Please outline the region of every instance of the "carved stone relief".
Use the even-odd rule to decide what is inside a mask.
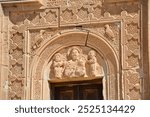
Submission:
[[[125,91],[126,99],[141,99],[140,93],[141,89],[140,78],[141,77],[140,74],[141,68],[142,70],[140,63],[141,59],[140,52],[140,33],[140,29],[139,25],[140,21],[139,14],[135,13],[134,14],[130,14],[126,12],[122,13],[124,21],[125,21],[125,38],[126,36],[125,41],[125,53],[124,64],[125,62],[124,68],[129,70],[126,71],[127,75],[128,74],[125,78],[125,84],[126,88]],[[136,7],[135,7],[136,9],[138,8]]]
[[[108,37],[109,38],[113,40],[114,41],[115,36],[113,32],[108,24],[106,24],[105,27],[105,33]]]
[[[105,41],[108,41],[111,45],[112,46],[113,46],[115,50],[118,55],[119,58],[119,53],[121,49],[120,49],[119,45],[120,47],[120,40],[121,34],[120,32],[121,28],[121,24],[117,22],[112,22],[114,23],[105,23],[99,24],[101,23],[97,24],[83,25],[83,29],[88,30],[99,35],[102,35],[106,38],[103,38],[107,40]],[[107,29],[106,27],[107,25]]]
[[[89,52],[87,54],[83,53],[83,49],[77,46],[69,47],[66,53],[56,53],[53,58],[51,62],[49,63],[52,63],[50,68],[51,70],[50,74],[50,78],[57,78],[61,79],[66,77],[67,78],[84,77],[102,77],[104,76],[104,72],[102,66],[100,66],[99,62],[98,64],[96,52],[93,50],[89,50]]]
[[[25,47],[25,46],[27,39],[24,40],[25,36],[25,31],[26,31],[28,27],[48,25],[57,25],[58,20],[57,16],[58,12],[58,9],[45,9],[44,11],[42,10],[41,12],[29,11],[25,12],[19,11],[21,12],[15,11],[13,11],[9,13],[10,22],[13,24],[12,28],[10,31],[10,38],[11,36],[10,43],[10,51],[9,49],[10,57],[10,68],[9,79],[16,78],[17,80],[9,80],[9,99],[24,99],[24,93],[19,93],[16,87],[17,84],[20,87],[17,87],[24,92],[24,83],[26,82],[21,82],[25,80],[24,78],[26,77],[24,71],[28,68],[24,68],[25,66],[25,60],[28,59],[24,56],[26,56],[26,51],[27,47]],[[40,47],[41,42],[43,41],[43,36],[44,32],[42,29],[39,34],[35,36],[31,42],[32,47],[31,50],[32,50],[31,53],[36,49]],[[18,80],[21,83],[20,85],[18,84]]]
[[[136,72],[129,70],[131,71],[127,71],[125,74],[125,79],[126,77],[125,82],[125,93],[126,99],[140,100],[139,99],[141,98],[140,85],[140,78],[138,77],[140,77],[138,72]]]
[[[17,30],[18,27],[19,31],[18,29],[19,32],[21,28],[22,31],[24,28],[24,31],[27,27],[28,26],[42,26],[46,25],[44,26],[50,25],[57,26],[58,24],[58,8],[54,9],[46,9],[39,11],[38,10],[36,11],[19,12],[15,11],[16,12],[10,12],[10,20],[15,26]]]
[[[12,11],[9,15],[11,24],[13,25],[10,34],[10,51],[9,49],[10,57],[10,71],[9,78],[15,77],[18,80],[10,80],[9,91],[10,96],[9,99],[22,99],[14,86],[15,86],[15,82],[24,91],[24,86],[22,78],[24,78],[24,64],[25,62],[24,55],[29,54],[30,56],[30,64],[37,52],[41,47],[45,40],[52,39],[56,34],[60,34],[64,31],[74,30],[92,32],[100,36],[103,36],[106,41],[113,47],[117,55],[122,66],[123,78],[124,83],[125,87],[124,91],[124,95],[123,99],[138,99],[140,94],[140,76],[137,69],[141,69],[140,63],[141,59],[140,52],[141,52],[140,47],[142,43],[140,41],[140,16],[139,12],[140,8],[138,2],[134,2],[131,8],[131,4],[126,3],[114,4],[116,5],[109,4],[105,4],[100,0],[76,0],[78,1],[70,0],[48,0],[47,7],[48,8],[39,10],[20,12]],[[98,74],[97,68],[101,67],[101,63],[98,58],[98,53],[92,50],[85,51],[84,48],[76,47],[81,51],[78,51],[80,60],[75,60],[68,55],[69,51],[73,47],[69,47],[65,51],[61,51],[54,55],[51,61],[51,65],[50,72],[57,78],[72,77],[78,77],[101,76]],[[40,91],[35,90],[35,97],[39,98],[41,97],[37,97],[41,94],[42,85],[39,79],[41,80],[40,69],[37,73],[37,78],[33,78],[36,82],[33,83],[34,87]],[[28,39],[29,41],[30,51],[25,52],[26,47],[24,46]],[[115,83],[117,78],[112,79],[110,78],[110,82],[115,88]],[[133,79],[137,81],[136,86],[132,81]],[[51,9],[52,6],[59,6],[59,8],[55,8]],[[29,35],[26,35],[25,36],[25,31],[29,31]],[[38,67],[45,62],[42,61]],[[73,70],[77,67],[80,70]],[[81,28],[76,27],[81,25]],[[87,72],[87,69],[92,72]],[[71,73],[69,70],[73,69]],[[127,76],[134,76],[130,78]],[[114,96],[111,97],[115,100]],[[73,64],[75,68],[72,68]],[[112,75],[111,77],[117,77]],[[117,81],[121,83],[123,81]],[[31,38],[29,40],[28,36]],[[130,72],[133,70],[135,72]],[[138,86],[138,88],[134,87]],[[51,73],[50,74],[51,79]]]
[[[48,0],[47,5],[49,7],[63,6],[64,8],[64,6],[66,7],[70,7],[81,6],[86,5],[101,4],[102,2],[102,0],[75,0],[77,1],[71,0]]]
[[[36,33],[31,32],[33,33],[31,34],[35,36],[33,37],[32,38],[31,47],[32,51],[33,51],[38,48],[39,48],[41,44],[44,39],[43,36],[45,31],[44,30],[40,30],[40,32]]]
[[[24,78],[23,73],[24,68],[23,65],[23,35],[19,33],[16,31],[17,32],[12,32],[11,38],[12,37],[10,40],[10,51],[9,49],[10,57],[9,55],[10,64],[9,79],[10,79],[9,82],[9,87],[10,85],[9,92],[10,94],[8,96],[9,99],[23,99],[24,93],[23,94],[24,90],[24,81],[23,76]]]

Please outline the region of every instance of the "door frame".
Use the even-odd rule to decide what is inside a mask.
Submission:
[[[100,78],[70,78],[72,79],[68,78],[70,80],[64,79],[59,80],[61,79],[59,79],[49,80],[49,86],[51,91],[50,94],[50,98],[53,99],[54,99],[54,95],[55,95],[54,91],[56,87],[64,87],[62,86],[66,87],[64,86],[68,87],[66,86],[70,87],[69,86],[86,85],[98,84],[102,84],[102,88],[103,86],[102,77],[98,77]],[[102,96],[104,97],[103,91],[103,87],[102,90]]]
[[[50,77],[50,61],[55,53],[67,47],[76,46],[82,46],[94,49],[98,54],[102,57],[105,69],[104,72],[103,85],[103,89],[104,99],[120,99],[122,94],[121,90],[120,85],[122,81],[120,74],[119,59],[116,52],[112,46],[106,41],[105,37],[101,35],[97,35],[96,33],[90,32],[88,33],[83,30],[70,30],[65,32],[61,32],[61,35],[57,35],[52,38],[47,38],[43,43],[36,55],[38,55],[33,58],[33,62],[31,64],[31,91],[31,99],[37,100],[42,99],[46,100],[50,99],[50,94],[47,92],[51,92],[49,86],[49,80],[53,80],[53,77]],[[60,44],[57,43],[59,42]],[[79,79],[81,78],[76,78]]]

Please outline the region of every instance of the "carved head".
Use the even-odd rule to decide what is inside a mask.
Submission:
[[[106,29],[110,27],[109,26],[107,23],[105,26]]]
[[[54,56],[54,61],[58,62],[61,61],[62,55],[60,53],[56,53]]]
[[[79,57],[82,51],[80,51],[82,50],[77,47],[73,47],[68,50],[68,55],[73,61],[78,60]]]
[[[96,52],[94,50],[90,50],[88,54],[88,56],[89,58],[96,57]]]

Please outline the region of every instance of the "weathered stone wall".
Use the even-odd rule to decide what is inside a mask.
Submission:
[[[107,90],[105,93],[105,99],[142,99],[143,95],[149,91],[143,89],[144,86],[143,79],[148,79],[148,73],[145,74],[143,66],[148,69],[148,66],[144,65],[149,63],[144,63],[143,58],[148,59],[147,57],[144,57],[144,51],[149,49],[143,47],[143,31],[142,8],[143,3],[139,1],[125,0],[120,1],[110,0],[47,0],[43,7],[43,5],[37,3],[33,5],[33,2],[25,3],[15,3],[3,4],[3,12],[1,20],[5,20],[2,28],[4,31],[1,39],[7,45],[5,49],[6,50],[0,49],[0,53],[7,52],[0,57],[1,64],[5,58],[5,65],[2,64],[1,68],[1,89],[6,89],[8,93],[6,95],[3,99],[47,99],[46,92],[42,90],[47,88],[48,79],[44,75],[44,70],[53,55],[58,51],[66,47],[77,45],[93,48],[103,55],[104,58],[108,64],[107,69],[110,72],[106,72],[106,83],[105,87]],[[2,87],[5,83],[6,83],[5,87]],[[6,68],[6,71],[2,71]]]

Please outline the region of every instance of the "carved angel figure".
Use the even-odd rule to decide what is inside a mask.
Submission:
[[[67,77],[79,77],[83,76],[83,78],[86,74],[86,67],[85,69],[86,58],[82,53],[81,49],[77,47],[73,47],[69,49],[68,52],[68,56],[70,59],[70,60],[66,62],[65,66],[64,75]]]
[[[56,53],[54,57],[53,65],[54,71],[54,75],[56,78],[60,78],[61,79],[63,75],[64,67],[64,58],[62,54],[58,53]]]
[[[103,75],[103,71],[99,64],[98,64],[96,56],[96,52],[94,50],[90,50],[92,51],[89,51],[88,56],[88,60],[87,61],[90,66],[89,67],[90,72],[90,76],[94,77],[98,76],[102,76]]]

